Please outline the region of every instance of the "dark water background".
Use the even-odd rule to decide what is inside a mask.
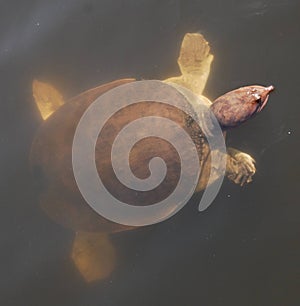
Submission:
[[[300,305],[299,224],[300,209],[299,196],[299,122],[300,100],[299,96],[300,42],[300,2],[295,0],[252,1],[222,0],[201,1],[197,0],[173,1],[144,0],[58,1],[28,1],[0,1],[0,60],[1,190],[1,223],[0,240],[1,252],[0,305],[102,305],[106,306],[149,305],[168,305],[293,306]],[[253,183],[242,189],[226,180],[215,202],[204,213],[198,213],[195,198],[179,214],[164,223],[130,232],[120,233],[112,237],[118,256],[118,266],[109,279],[88,285],[84,282],[69,258],[74,232],[51,221],[39,208],[28,169],[28,154],[32,139],[41,121],[32,98],[31,83],[34,77],[51,83],[69,98],[91,87],[122,77],[134,77],[146,79],[161,79],[178,74],[176,60],[182,38],[185,32],[202,32],[211,45],[215,58],[205,94],[212,99],[229,90],[247,84],[273,84],[277,87],[267,107],[258,117],[231,133],[228,138],[229,143],[251,154],[256,158],[258,170]]]

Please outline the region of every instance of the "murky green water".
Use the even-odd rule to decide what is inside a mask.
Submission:
[[[299,54],[300,6],[298,1],[199,1],[195,0],[177,1],[90,1],[44,1],[13,1],[0,3],[1,129],[1,264],[1,278],[0,295],[1,305],[102,305],[106,306],[149,305],[232,305],[293,306],[299,304],[299,160]],[[133,231],[121,232],[110,237],[117,253],[116,266],[112,274],[104,280],[87,284],[70,259],[74,232],[52,221],[40,208],[28,165],[28,156],[32,140],[42,121],[32,98],[31,83],[35,78],[52,84],[69,98],[91,87],[124,77],[135,77],[141,79],[163,79],[178,74],[176,60],[182,38],[185,32],[202,32],[210,43],[215,58],[205,94],[212,99],[232,89],[249,84],[275,85],[276,89],[264,111],[257,117],[229,134],[227,140],[229,144],[253,155],[257,161],[258,170],[253,183],[242,188],[226,180],[214,203],[203,214],[197,211],[198,198],[194,197],[184,209],[166,222]]]

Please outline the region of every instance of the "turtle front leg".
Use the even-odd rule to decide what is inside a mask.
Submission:
[[[186,88],[190,90],[197,95],[201,95],[205,87],[210,71],[210,67],[214,57],[210,52],[210,48],[209,44],[203,36],[199,33],[187,33],[184,37],[182,43],[178,60],[179,67],[182,74],[179,76],[166,79],[165,82],[169,83],[169,82],[177,84]]]
[[[255,160],[248,154],[237,150],[232,148],[228,148],[227,153],[228,151],[227,160],[226,173],[228,178],[235,183],[240,185],[243,186],[243,185],[252,181],[252,178],[256,171],[255,164]]]

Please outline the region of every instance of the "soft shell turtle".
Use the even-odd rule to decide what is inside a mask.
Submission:
[[[34,96],[44,121],[37,133],[32,146],[30,160],[33,173],[38,183],[40,194],[40,203],[49,216],[59,223],[76,231],[76,237],[73,245],[72,258],[81,273],[87,281],[104,278],[109,275],[113,268],[115,256],[114,250],[108,238],[107,234],[133,228],[108,221],[94,212],[82,197],[75,181],[72,166],[72,143],[75,131],[79,121],[84,112],[95,99],[104,93],[118,86],[135,81],[134,79],[122,79],[89,90],[65,103],[59,93],[49,85],[37,81],[33,83]],[[162,156],[168,167],[168,172],[166,178],[161,185],[149,192],[132,193],[117,180],[111,166],[110,155],[112,142],[120,130],[128,123],[142,116],[156,115],[169,118],[176,122],[189,133],[197,148],[202,169],[196,192],[205,188],[210,171],[210,150],[205,137],[199,127],[192,118],[183,112],[159,103],[145,101],[121,110],[107,122],[98,139],[95,156],[99,175],[106,185],[107,189],[127,203],[135,205],[149,205],[168,195],[178,180],[178,172],[180,172],[180,161],[176,152],[167,142],[160,139],[149,138],[136,144],[133,148],[130,157],[130,163],[133,173],[142,179],[149,175],[148,162],[155,156]],[[218,98],[212,104],[206,97],[201,97],[211,108],[225,133],[228,128],[235,127],[252,117],[263,109],[266,104],[269,94],[273,90],[273,86],[266,87],[260,86],[247,86],[228,93]],[[178,61],[182,75],[164,81],[168,83],[183,86],[200,96],[205,86],[213,57],[210,53],[209,45],[202,35],[197,33],[187,33],[183,40]],[[227,165],[226,172],[229,179],[240,185],[250,182],[255,171],[254,161],[252,157],[237,150],[229,148],[227,156]],[[188,107],[193,108],[193,104],[189,103]]]

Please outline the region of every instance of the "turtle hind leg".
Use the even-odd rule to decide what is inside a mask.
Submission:
[[[99,233],[77,232],[73,243],[71,257],[75,265],[86,282],[90,282],[104,279],[110,276],[115,266],[116,257],[115,250],[107,234]]]
[[[226,173],[228,178],[235,183],[238,184],[242,186],[252,181],[252,178],[256,171],[255,164],[255,160],[248,154],[237,150],[232,148],[228,148],[227,162]]]
[[[64,100],[63,97],[58,90],[57,90],[51,85],[50,84],[41,82],[37,80],[34,80],[32,84],[33,97],[39,110],[43,120],[45,120],[53,113],[58,109],[64,104]]]

